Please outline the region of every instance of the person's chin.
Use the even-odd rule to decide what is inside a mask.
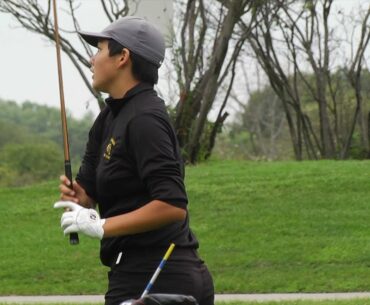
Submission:
[[[104,91],[101,85],[98,84],[100,83],[98,83],[94,81],[93,80],[92,86],[96,92],[97,91],[104,92]]]

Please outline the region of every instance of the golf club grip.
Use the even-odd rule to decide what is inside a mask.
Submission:
[[[73,184],[72,175],[71,164],[69,160],[65,160],[65,174],[68,179],[69,179],[70,183],[71,183],[70,188],[73,189]],[[70,236],[69,240],[71,245],[78,245],[79,243],[79,238],[77,233],[71,233]]]

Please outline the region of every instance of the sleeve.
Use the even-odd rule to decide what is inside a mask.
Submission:
[[[88,140],[87,142],[85,151],[80,168],[76,176],[76,180],[85,190],[88,196],[97,201],[96,188],[96,170],[99,154],[99,150],[102,132],[104,113],[106,112],[103,110],[98,116],[89,132]]]
[[[152,200],[160,200],[175,206],[185,209],[188,202],[183,179],[182,162],[180,156],[176,154],[176,137],[172,127],[168,121],[162,117],[147,113],[137,116],[130,121],[128,127],[128,140],[127,142],[129,154],[133,157],[137,170],[141,180],[144,184],[148,191]]]

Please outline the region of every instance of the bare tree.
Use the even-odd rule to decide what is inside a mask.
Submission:
[[[257,8],[256,13],[259,17],[255,19],[258,22],[251,33],[248,37],[248,41],[259,63],[267,75],[272,87],[283,104],[296,159],[301,161],[302,157],[302,128],[307,133],[309,129],[307,124],[301,124],[306,122],[303,118],[300,102],[300,97],[295,88],[289,77],[289,72],[284,69],[284,61],[286,58],[286,53],[279,56],[278,51],[281,49],[276,45],[280,42],[274,38],[272,33],[277,23],[278,14],[281,10],[281,6],[280,2],[270,1],[265,1]],[[311,147],[309,137],[307,143],[307,152],[314,151]],[[293,80],[296,80],[297,71],[295,68]],[[248,26],[243,21],[242,25],[246,30]],[[287,5],[292,4],[287,2]]]
[[[212,0],[205,5],[204,0],[181,0],[175,7],[183,15],[180,20],[178,40],[173,49],[173,55],[180,95],[176,108],[174,123],[183,153],[186,160],[193,163],[198,161],[202,144],[206,152],[205,157],[210,155],[217,132],[221,127],[228,114],[225,110],[230,90],[226,89],[225,97],[213,128],[208,136],[204,136],[204,130],[208,122],[207,117],[213,105],[220,88],[224,88],[226,82],[231,89],[234,79],[234,72],[236,63],[249,31],[246,31],[234,40],[233,35],[242,15],[246,15],[253,7],[250,0],[234,0],[230,1]],[[0,12],[12,14],[21,26],[44,37],[49,41],[54,41],[54,31],[50,18],[50,12],[51,0],[47,0],[43,7],[38,0],[10,0],[0,2]],[[103,99],[99,92],[94,91],[84,71],[84,67],[90,68],[89,59],[92,55],[92,49],[80,38],[81,45],[72,45],[69,41],[67,35],[78,31],[80,27],[76,16],[76,12],[79,6],[77,0],[66,0],[67,6],[65,10],[70,15],[73,25],[73,30],[61,29],[61,46],[63,51],[70,59],[80,74],[85,84],[98,101],[100,108],[104,106]],[[128,14],[128,7],[127,0],[100,0],[103,13],[110,22]]]
[[[24,28],[43,37],[48,41],[55,42],[54,29],[51,19],[51,0],[47,0],[42,6],[38,0],[9,0],[0,2],[0,12],[11,14],[18,22]],[[62,27],[60,29],[60,37],[62,50],[69,58],[77,70],[86,86],[89,90],[96,98],[101,109],[104,107],[104,101],[100,93],[94,90],[91,85],[90,81],[83,68],[90,68],[89,60],[93,53],[89,45],[87,44],[79,37],[81,45],[74,45],[69,42],[68,34],[75,33],[80,29],[79,23],[76,17],[76,12],[79,6],[78,2],[74,0],[66,0],[66,11],[70,16],[73,26],[73,30],[68,30]],[[115,18],[127,14],[127,1],[108,0],[101,0],[103,10],[107,18],[111,21]]]
[[[273,90],[269,86],[253,92],[250,92],[248,102],[242,101],[237,94],[233,93],[230,95],[239,105],[241,109],[234,127],[235,131],[247,131],[249,136],[249,140],[252,146],[250,157],[259,158],[265,158],[269,160],[275,160],[282,156],[282,153],[286,154],[286,150],[283,152],[278,152],[279,143],[283,135],[283,131],[285,126],[284,113],[281,102]]]
[[[252,8],[252,1],[244,0],[224,1],[214,2],[215,6],[206,9],[203,0],[189,0],[186,5],[185,14],[180,33],[180,41],[176,56],[177,78],[180,89],[180,99],[177,105],[177,113],[175,123],[180,144],[188,161],[194,163],[198,160],[201,148],[203,131],[207,123],[207,117],[214,103],[217,93],[229,74],[230,89],[234,80],[233,76],[236,62],[248,34],[247,30],[237,40],[233,40],[233,34],[236,26],[242,16],[247,14]],[[227,102],[229,93],[226,94],[210,136],[206,141],[206,156],[210,156],[216,134],[228,115],[224,110]],[[231,41],[234,41],[234,48],[230,50]]]
[[[354,36],[352,33],[351,48],[355,47],[352,57],[349,63],[349,68],[347,74],[350,83],[355,93],[356,105],[350,130],[349,131],[345,143],[341,152],[341,157],[344,158],[348,157],[348,153],[351,145],[353,132],[357,121],[359,121],[362,143],[368,159],[370,157],[369,134],[369,120],[370,112],[368,113],[364,111],[364,107],[362,95],[362,80],[361,76],[363,68],[364,55],[365,51],[369,44],[370,38],[370,24],[369,20],[370,14],[370,4],[362,20],[361,25],[360,38],[356,44],[353,41]]]
[[[352,127],[346,134],[347,140],[343,143],[343,134],[340,134],[340,129],[338,115],[340,111],[339,106],[338,88],[341,84],[335,76],[339,66],[337,58],[333,58],[334,52],[342,47],[341,40],[335,36],[335,30],[329,21],[332,8],[333,0],[277,1],[262,1],[255,13],[262,22],[257,23],[248,39],[254,54],[268,76],[271,85],[283,104],[296,158],[299,160],[303,158],[303,148],[308,158],[346,158],[351,142],[355,124],[361,104],[360,81],[364,52],[368,44],[368,15],[363,19],[362,28],[362,37],[357,43],[357,54],[349,68],[349,78],[353,83],[356,92],[357,108],[355,112]],[[318,118],[317,129],[313,121],[315,117],[309,116],[302,101],[302,96],[307,95],[317,103]],[[289,64],[293,65],[292,69],[288,69]]]

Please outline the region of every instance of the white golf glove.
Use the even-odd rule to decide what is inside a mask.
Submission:
[[[65,235],[72,233],[82,233],[93,238],[97,238],[101,240],[104,234],[103,226],[105,222],[105,219],[100,219],[100,217],[96,210],[92,209],[88,209],[81,206],[73,202],[69,201],[59,201],[54,204],[54,208],[65,208],[70,209],[64,212],[61,218],[61,226],[64,231]]]

